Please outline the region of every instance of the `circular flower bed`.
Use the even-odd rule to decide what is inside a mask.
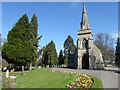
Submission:
[[[77,79],[73,82],[67,85],[65,85],[69,88],[90,88],[93,84],[93,79],[89,76],[85,74],[79,73],[75,74],[73,74],[77,76]],[[52,72],[59,72],[67,74],[72,74],[72,72],[58,71],[52,70]]]

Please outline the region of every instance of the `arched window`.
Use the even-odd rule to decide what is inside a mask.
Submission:
[[[83,39],[82,46],[84,48],[88,48],[88,41],[85,39]]]

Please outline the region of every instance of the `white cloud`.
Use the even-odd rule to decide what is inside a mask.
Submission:
[[[118,35],[120,38],[120,32],[116,31],[115,31],[111,33],[111,36],[115,39],[117,39]]]

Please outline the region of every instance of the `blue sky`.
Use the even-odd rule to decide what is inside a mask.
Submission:
[[[38,2],[34,3],[26,2],[15,2],[17,3],[11,2],[3,2],[2,5],[2,36],[3,38],[7,38],[8,31],[11,30],[11,29],[21,16],[25,14],[25,13],[28,15],[29,19],[29,21],[34,13],[35,13],[38,18],[38,34],[43,36],[41,40],[40,41],[40,48],[44,46],[50,42],[52,40],[55,42],[57,50],[58,53],[59,51],[59,50],[63,48],[63,44],[68,35],[70,35],[73,37],[74,41],[75,45],[76,44],[77,38],[77,30],[81,29],[80,28],[81,17],[82,15],[83,3],[81,2]],[[86,5],[88,17],[93,34],[94,35],[97,33],[109,33],[115,37],[116,34],[118,30],[118,3],[116,2],[100,2],[102,3],[94,2],[88,2],[90,3],[86,3]]]

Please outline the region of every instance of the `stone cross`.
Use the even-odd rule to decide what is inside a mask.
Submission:
[[[6,78],[10,77],[9,76],[9,70],[7,70],[6,73]]]

